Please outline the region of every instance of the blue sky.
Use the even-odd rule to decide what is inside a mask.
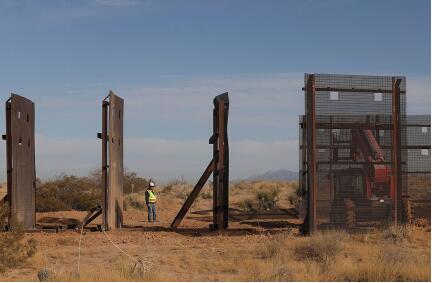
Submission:
[[[165,180],[184,177],[192,180],[200,175],[211,155],[211,147],[207,143],[211,130],[211,97],[226,91],[230,91],[231,105],[230,121],[231,169],[233,179],[280,168],[297,169],[298,115],[304,111],[301,88],[304,72],[406,75],[408,82],[408,112],[413,113],[430,113],[430,1],[352,1],[346,0],[330,1],[158,1],[142,0],[36,1],[0,0],[0,92],[5,101],[11,91],[25,96],[36,102],[37,172],[41,178],[49,178],[63,172],[83,175],[100,164],[100,143],[95,137],[100,128],[100,102],[110,88],[125,99],[125,162],[127,167],[143,175]],[[0,129],[4,131],[4,115],[0,115]],[[4,162],[0,162],[0,176],[4,176]],[[4,160],[4,145],[0,152],[0,159]]]

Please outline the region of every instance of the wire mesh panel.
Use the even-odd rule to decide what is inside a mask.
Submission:
[[[338,227],[353,228],[374,226],[396,221],[402,208],[401,193],[407,190],[407,178],[403,178],[400,173],[402,166],[407,166],[408,155],[407,150],[400,145],[407,145],[407,135],[402,133],[400,126],[406,119],[405,77],[347,75],[305,74],[305,101],[308,126],[313,128],[307,131],[306,143],[301,139],[301,145],[307,147],[307,152],[313,150],[315,154],[307,154],[306,171],[308,175],[313,167],[316,171],[312,179],[306,177],[309,198],[313,194],[312,208],[309,212],[309,217],[315,218],[310,222],[310,227],[321,228],[333,228]],[[300,174],[305,172],[304,159],[302,159]],[[305,185],[305,179],[301,178],[301,184]],[[304,126],[301,130],[303,136]]]
[[[406,103],[405,88],[406,82],[405,77],[377,76],[355,75],[315,74],[316,104],[316,115],[392,115],[392,78],[401,79],[400,90],[401,88],[401,101],[400,112],[403,117],[406,113]],[[305,85],[308,76],[310,74],[305,74]]]
[[[318,227],[357,227],[374,225],[392,221],[394,213],[396,193],[392,181],[391,123],[391,117],[387,115],[358,115],[354,116],[346,115],[319,115],[316,120],[317,134],[317,166],[318,170],[317,205],[317,218],[316,222]]]
[[[431,201],[431,178],[430,174],[431,164],[431,139],[430,115],[408,115],[402,130],[407,137],[406,144],[407,163],[402,169],[402,175],[407,185],[407,190],[403,192],[406,199],[405,204],[409,218],[430,218]]]

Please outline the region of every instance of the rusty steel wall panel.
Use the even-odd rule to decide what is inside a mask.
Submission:
[[[102,146],[103,150],[102,155],[103,162],[102,166],[103,178],[103,225],[105,229],[121,228],[123,224],[123,127],[124,105],[124,100],[116,95],[112,92],[109,93],[109,102],[103,101],[103,126],[102,140],[107,146]]]
[[[212,228],[222,230],[228,228],[229,189],[229,160],[228,127],[229,98],[227,92],[217,96],[214,98],[214,136],[218,138],[214,143],[215,147],[213,148],[217,166],[214,171],[214,182],[213,199],[214,197],[213,208],[214,214],[213,218],[214,222]]]
[[[208,179],[213,172],[213,223],[208,226],[213,230],[223,230],[228,228],[229,196],[229,161],[228,124],[229,98],[227,92],[215,97],[213,101],[214,106],[213,113],[213,133],[208,142],[213,145],[213,157],[209,164],[176,216],[171,225],[172,228],[177,228]]]
[[[18,95],[12,94],[10,98],[6,103],[6,133],[7,159],[8,201],[10,208],[10,215],[9,224],[13,218],[23,225],[23,229],[30,230],[35,228],[35,183],[36,179],[35,160],[35,107],[33,102],[26,98]]]

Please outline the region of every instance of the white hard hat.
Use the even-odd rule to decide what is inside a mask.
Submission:
[[[152,181],[149,182],[149,187],[155,187],[155,183]]]

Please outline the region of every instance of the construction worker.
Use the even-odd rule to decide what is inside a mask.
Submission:
[[[151,222],[155,222],[156,220],[156,195],[154,191],[155,185],[155,184],[151,179],[148,186],[148,187],[145,193],[145,199],[148,210],[148,221]]]

